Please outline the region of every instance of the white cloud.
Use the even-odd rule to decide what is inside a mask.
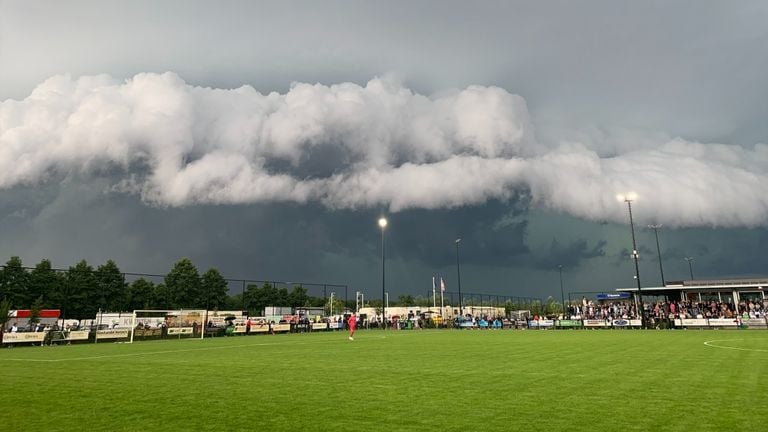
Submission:
[[[697,225],[754,226],[768,222],[768,200],[761,188],[768,183],[768,145],[757,145],[751,148],[664,138],[662,134],[630,139],[638,145],[576,136],[553,148],[536,141],[525,100],[497,87],[472,86],[431,96],[417,94],[391,79],[374,78],[363,87],[349,82],[331,86],[295,83],[286,94],[261,94],[249,86],[228,90],[190,86],[175,74],[140,74],[124,82],[105,75],[76,78],[56,75],[38,86],[26,99],[0,101],[0,188],[37,184],[72,174],[88,176],[117,175],[115,190],[140,194],[148,204],[173,206],[267,202],[271,201],[320,202],[331,208],[389,207],[393,211],[414,208],[442,208],[481,204],[492,199],[507,199],[520,190],[529,191],[534,205],[594,220],[624,220],[626,207],[615,199],[616,192],[631,191],[638,193],[637,217],[676,226]]]

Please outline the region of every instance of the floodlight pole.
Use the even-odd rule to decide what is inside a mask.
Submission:
[[[562,273],[563,267],[562,265],[558,265],[560,283],[561,295],[561,300],[563,307],[563,319],[566,319],[566,307],[564,295],[563,284],[563,277]]]
[[[623,200],[627,203],[632,237],[632,243],[633,249],[632,253],[634,260],[636,274],[635,275],[637,286],[639,302],[639,310],[641,321],[641,326],[644,326],[645,322],[644,311],[644,306],[642,297],[641,284],[639,273],[639,264],[638,262],[639,258],[636,243],[635,233],[633,220],[631,202],[633,200],[626,196]]]
[[[684,258],[688,263],[690,275],[691,280],[694,280],[694,277],[692,268],[692,264],[695,260],[695,258],[693,257],[686,257]]]
[[[385,238],[384,233],[388,222],[386,218],[381,217],[378,222],[379,226],[381,230],[381,251],[382,273],[382,328],[386,329],[387,325],[386,320],[386,303],[387,301],[385,287]]]
[[[459,313],[462,318],[463,316],[463,310],[461,290],[460,262],[459,257],[459,245],[461,241],[461,238],[457,238],[455,241],[456,249],[457,274],[458,283],[457,285],[458,289],[459,303]]]
[[[665,287],[665,279],[663,271],[662,256],[661,256],[659,239],[658,230],[663,226],[660,224],[653,224],[647,226],[654,231],[657,249],[657,253],[659,261],[660,272],[661,280],[661,287]]]

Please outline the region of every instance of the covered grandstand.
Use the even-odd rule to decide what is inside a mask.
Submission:
[[[720,303],[727,303],[738,304],[746,301],[750,301],[763,303],[767,300],[765,292],[768,287],[768,277],[760,277],[758,278],[703,279],[675,281],[666,281],[664,287],[645,287],[640,290],[643,296],[650,296],[663,297],[669,300],[680,300],[699,303],[710,301],[716,301]],[[637,294],[638,288],[620,288],[615,291]]]

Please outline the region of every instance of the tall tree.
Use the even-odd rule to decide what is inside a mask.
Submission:
[[[290,301],[288,289],[284,287],[276,290],[275,306],[290,306]]]
[[[261,290],[257,284],[248,284],[244,293],[244,297],[243,301],[244,307],[249,313],[249,315],[259,315],[262,313],[261,310],[263,308],[261,298]]]
[[[55,302],[56,292],[60,290],[60,286],[63,281],[63,276],[59,274],[53,269],[50,261],[44,258],[30,273],[29,289],[28,290],[31,297],[36,298],[42,297],[44,307],[59,307]]]
[[[228,310],[248,310],[248,309],[244,301],[244,297],[243,293],[238,293],[232,296],[228,296],[225,304],[221,309]]]
[[[198,303],[202,306],[206,307],[209,309],[221,309],[225,306],[227,302],[228,286],[227,282],[223,277],[218,270],[214,268],[209,268],[203,275],[201,281],[201,298]]]
[[[40,322],[40,318],[41,312],[43,308],[43,297],[38,297],[32,304],[30,309],[29,326],[30,330],[34,328],[37,323]]]
[[[127,292],[124,277],[117,265],[112,260],[108,260],[105,264],[98,267],[95,273],[98,285],[100,299],[100,303],[105,311],[120,312],[126,310],[127,306]]]
[[[61,305],[62,315],[68,318],[83,319],[93,319],[101,306],[100,302],[101,298],[96,278],[93,269],[85,260],[82,260],[73,267],[69,267],[62,287],[57,296]]]
[[[22,260],[17,256],[13,256],[6,262],[5,266],[0,273],[0,297],[8,298],[12,308],[20,309],[27,308],[34,299],[29,298],[28,288],[29,274],[23,267]]]
[[[198,304],[201,297],[201,283],[199,274],[197,269],[191,261],[187,258],[183,258],[175,264],[173,268],[165,278],[165,284],[169,292],[172,307],[177,308],[192,308],[205,306]]]
[[[152,309],[156,309],[167,310],[173,308],[172,302],[173,302],[171,293],[165,283],[158,283],[154,288],[153,296],[152,297],[153,301],[152,305]]]
[[[288,297],[288,302],[290,306],[294,308],[301,307],[309,306],[310,302],[309,297],[307,294],[307,289],[300,285],[294,287]]]
[[[260,289],[257,284],[249,284],[246,291],[246,307],[251,314],[259,314],[263,313],[264,308],[268,306],[280,306],[277,303],[279,296],[278,290],[272,286],[269,282],[265,282]]]
[[[412,295],[408,294],[406,295],[400,295],[397,302],[399,306],[413,306],[415,303],[414,297]]]
[[[143,278],[139,278],[131,284],[128,289],[127,310],[147,309],[151,309],[154,307],[155,297],[155,287],[154,283]]]

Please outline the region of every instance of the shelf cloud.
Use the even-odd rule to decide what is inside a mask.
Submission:
[[[0,188],[42,184],[71,176],[111,178],[113,192],[137,194],[149,205],[177,207],[204,204],[238,204],[268,202],[319,203],[331,209],[385,208],[390,211],[456,208],[512,199],[526,193],[532,206],[559,211],[590,220],[625,220],[626,205],[616,200],[616,194],[631,191],[638,195],[635,209],[640,218],[675,226],[759,226],[768,222],[768,196],[763,191],[768,181],[768,145],[743,146],[696,142],[680,138],[654,138],[627,145],[564,137],[560,142],[538,142],[525,99],[498,87],[472,86],[423,96],[388,77],[373,78],[363,86],[352,83],[330,85],[294,83],[286,93],[261,94],[249,85],[230,90],[195,86],[170,73],[143,73],[123,81],[104,75],[78,77],[57,74],[37,86],[26,99],[0,101]]]

